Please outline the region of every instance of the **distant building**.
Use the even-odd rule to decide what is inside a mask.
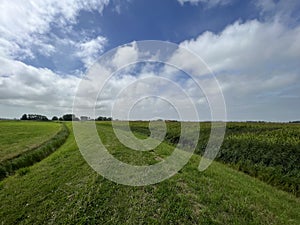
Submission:
[[[82,121],[88,121],[90,118],[86,116],[81,116],[80,119]]]

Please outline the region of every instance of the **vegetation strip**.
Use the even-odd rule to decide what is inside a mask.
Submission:
[[[35,163],[40,161],[49,155],[61,146],[65,141],[69,135],[69,131],[66,125],[62,123],[62,127],[61,129],[56,135],[39,146],[23,153],[15,157],[5,160],[0,163],[0,180],[1,180],[10,175],[14,174],[15,171],[19,169],[33,165]]]

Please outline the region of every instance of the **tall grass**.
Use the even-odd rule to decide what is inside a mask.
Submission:
[[[282,190],[292,193],[298,197],[300,196],[300,126],[293,124],[263,123],[255,123],[247,122],[241,123],[233,122],[227,124],[226,134],[222,145],[216,160],[227,164],[236,169],[259,179]],[[204,153],[207,144],[211,129],[210,123],[200,123],[201,130],[197,148],[194,152],[200,155]],[[180,136],[180,123],[176,122],[167,122],[167,134],[164,140],[173,145],[177,144]],[[130,122],[131,130],[137,133],[141,133],[145,135],[150,135],[147,122]],[[192,127],[197,123],[190,123],[191,131],[196,130]],[[184,141],[188,146],[189,140]]]

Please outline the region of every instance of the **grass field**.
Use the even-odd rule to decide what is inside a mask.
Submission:
[[[13,158],[23,153],[39,146],[46,141],[52,138],[60,129],[61,125],[57,123],[45,122],[29,122],[17,121],[19,122],[13,121],[0,121],[0,130],[1,128],[0,137],[1,142],[0,147],[0,162],[8,159]]]
[[[205,172],[199,172],[197,168],[200,160],[200,155],[194,155],[188,164],[175,176],[158,184],[141,187],[134,187],[117,184],[110,181],[97,174],[90,168],[82,157],[77,147],[72,131],[65,143],[50,156],[30,167],[24,172],[20,172],[0,182],[0,224],[103,224],[227,224],[300,224],[300,200],[293,195],[278,189],[218,162],[214,162]],[[116,138],[109,123],[98,123],[97,127],[100,136],[110,152],[118,158],[133,164],[145,165],[154,163],[169,154],[175,148],[166,142],[153,151],[142,153],[125,148]],[[136,133],[138,137],[145,138],[141,133]],[[70,131],[72,124],[68,124]]]
[[[41,122],[15,122],[1,122],[0,125],[1,132],[0,141],[1,146],[0,151],[1,155],[0,166],[0,180],[12,174],[17,170],[21,168],[27,167],[45,158],[63,144],[69,134],[67,127],[63,123]]]

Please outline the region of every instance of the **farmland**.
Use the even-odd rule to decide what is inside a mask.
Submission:
[[[253,142],[265,149],[260,164],[267,168],[271,168],[273,164],[281,165],[277,158],[269,161],[264,158],[275,156],[274,152],[268,153],[274,145],[278,145],[281,152],[286,150],[284,162],[291,165],[289,157],[298,151],[299,127],[292,127],[291,125],[273,124],[232,123],[228,124],[227,134],[218,159],[223,163],[215,162],[204,172],[199,172],[198,167],[201,152],[207,138],[204,131],[209,130],[210,124],[206,123],[201,126],[202,135],[195,154],[184,168],[173,177],[158,184],[140,187],[134,187],[117,184],[104,178],[92,170],[80,154],[73,135],[71,123],[66,123],[70,133],[64,144],[50,155],[41,161],[16,173],[0,182],[0,224],[41,224],[46,222],[52,224],[99,224],[106,223],[110,224],[123,223],[165,224],[169,223],[180,224],[299,224],[300,201],[293,192],[289,193],[251,177],[256,175],[239,172],[237,166],[239,161],[244,162],[243,156],[247,150],[236,153],[237,149],[257,136],[261,138],[259,143],[255,138]],[[152,151],[146,152],[132,151],[121,144],[116,137],[109,122],[97,122],[98,133],[109,152],[122,161],[136,165],[147,165],[156,163],[173,152],[179,127],[179,123],[169,123],[167,135],[165,141]],[[133,122],[130,127],[138,138],[145,138],[149,133],[146,122]],[[257,153],[248,146],[248,153],[245,157],[249,162],[251,172],[255,165],[254,159],[249,156],[251,152]],[[236,154],[237,161],[229,161],[222,155],[227,152],[227,156]],[[298,157],[294,167],[287,167],[296,174],[289,177],[297,177],[297,164]],[[229,146],[235,143],[234,152],[230,151]],[[296,139],[283,138],[288,136]],[[283,169],[287,164],[282,164]]]
[[[0,180],[14,173],[18,169],[27,167],[45,158],[54,151],[62,144],[63,144],[69,133],[65,125],[57,123],[45,122],[1,122],[0,125],[1,129],[0,138],[1,145],[0,146]]]
[[[60,128],[60,124],[56,123],[50,123],[28,122],[19,121],[17,122],[5,121],[1,121],[0,124],[1,129],[0,138],[1,142],[0,149],[0,162],[14,157],[40,145],[52,137],[58,132]]]
[[[300,195],[300,125],[295,124],[263,123],[238,123],[228,123],[224,141],[216,160],[221,162],[277,187],[283,190],[288,191],[298,196]],[[211,129],[210,123],[200,123],[200,138],[195,153],[201,155],[203,154],[210,134]],[[168,123],[168,128],[165,141],[173,145],[177,144],[180,136],[180,123]],[[131,122],[131,129],[132,131],[149,135],[149,131],[147,122]],[[192,131],[195,124],[190,125]],[[190,140],[186,140],[187,146]]]

